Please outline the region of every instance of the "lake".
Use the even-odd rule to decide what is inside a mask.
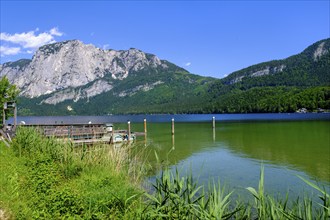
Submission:
[[[159,156],[160,160],[169,164],[173,169],[178,168],[183,175],[190,172],[203,184],[213,179],[240,193],[246,193],[245,188],[249,186],[257,188],[261,164],[265,167],[265,188],[268,193],[284,195],[288,192],[293,197],[307,193],[318,194],[297,177],[298,175],[325,187],[328,192],[330,191],[330,114],[220,114],[220,115],[158,115],[104,116],[77,116],[55,117],[19,117],[17,122],[24,121],[28,123],[78,123],[91,121],[97,123],[111,122],[115,123],[115,128],[123,129],[127,127],[126,120],[132,121],[132,131],[143,131],[143,118],[148,120],[146,146],[151,153],[149,159],[152,165],[155,161],[154,151]],[[175,118],[175,136],[171,135],[171,118]],[[213,130],[211,121],[213,116],[216,116],[216,128]],[[154,170],[150,178],[151,182],[154,176],[159,174],[159,170]],[[144,142],[144,137],[139,137],[137,142]]]

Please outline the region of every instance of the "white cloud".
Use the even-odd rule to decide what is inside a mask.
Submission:
[[[2,46],[1,49],[1,56],[10,55],[14,55],[20,53],[31,53],[36,49],[46,44],[52,43],[56,42],[55,37],[59,37],[63,35],[63,33],[59,31],[58,27],[54,27],[48,32],[36,33],[40,30],[37,27],[35,30],[27,32],[11,34],[7,33],[4,32],[0,33],[0,37],[1,43],[5,42],[12,46]],[[26,51],[24,50],[22,49],[26,49]]]
[[[184,65],[186,66],[190,66],[191,64],[191,62],[188,62]]]
[[[19,33],[17,33],[12,35],[11,34],[3,33],[0,34],[0,40],[5,41],[22,46],[24,48],[36,48],[48,43],[53,43],[54,41],[55,43],[54,38],[51,34],[45,33],[40,33],[39,35],[35,35],[35,31],[29,31],[31,32],[17,34]]]
[[[5,56],[6,55],[15,55],[21,52],[21,49],[18,47],[12,47],[0,46],[0,51],[1,57]]]
[[[50,34],[56,36],[62,36],[63,34],[63,33],[59,31],[57,27],[54,28],[53,27],[50,31]]]

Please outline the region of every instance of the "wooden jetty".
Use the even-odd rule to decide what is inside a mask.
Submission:
[[[75,144],[80,145],[84,144],[105,143],[113,143],[133,141],[135,140],[136,136],[132,131],[129,135],[127,130],[114,130],[112,124],[108,123],[104,124],[100,123],[89,123],[87,124],[55,124],[41,125],[37,125],[37,128],[41,131],[44,136],[49,137],[53,137],[61,139],[68,140]]]
[[[60,139],[67,141],[71,141],[74,145],[81,145],[85,144],[90,145],[97,143],[106,143],[110,144],[122,142],[131,142],[135,140],[137,135],[141,135],[141,133],[135,134],[134,132],[130,132],[130,136],[127,130],[113,130],[113,124],[109,123],[104,124],[102,123],[91,123],[69,124],[62,123],[60,124],[22,124],[18,126],[31,127],[35,127],[42,134],[47,137],[52,137]],[[6,128],[0,129],[1,137],[1,141],[6,141],[5,143],[9,142],[8,138],[11,142],[10,138],[16,133],[10,130],[11,128],[9,124]],[[3,138],[4,136],[7,140],[7,141]]]

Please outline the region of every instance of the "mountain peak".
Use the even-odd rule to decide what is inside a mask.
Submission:
[[[69,41],[58,42],[42,46],[35,53],[31,61],[17,62],[2,65],[0,71],[0,76],[6,75],[10,81],[18,86],[21,91],[21,95],[28,97],[37,97],[41,95],[55,92],[67,88],[74,88],[94,82],[96,80],[105,80],[102,78],[107,78],[107,82],[110,86],[112,80],[123,80],[132,72],[136,72],[146,68],[167,68],[167,65],[155,55],[147,55],[142,51],[134,48],[124,51],[106,50],[100,49],[91,44],[85,44],[78,40],[67,40]],[[20,68],[12,68],[18,66]]]

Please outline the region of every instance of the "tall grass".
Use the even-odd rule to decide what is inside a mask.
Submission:
[[[285,200],[276,199],[272,196],[265,193],[264,182],[264,167],[262,166],[260,172],[260,176],[258,190],[251,187],[246,188],[254,198],[254,202],[250,203],[237,199],[232,198],[233,191],[227,192],[224,187],[220,187],[220,182],[211,181],[207,189],[202,185],[198,185],[191,175],[185,177],[181,177],[176,169],[173,173],[166,168],[153,184],[154,194],[146,194],[148,199],[146,202],[147,206],[144,211],[143,218],[146,219],[263,219],[292,219],[297,220],[330,219],[329,208],[329,195],[325,190],[310,182],[300,177],[304,181],[310,186],[320,192],[320,197],[321,203],[315,204],[312,199],[305,196],[290,201],[287,193]]]
[[[330,213],[329,206],[330,202],[329,195],[324,188],[322,189],[313,183],[301,177],[300,178],[306,183],[313,188],[319,191],[321,194],[319,197],[323,203],[321,205],[320,203],[314,204],[313,200],[304,195],[302,196],[302,200],[298,198],[288,205],[289,198],[287,193],[285,201],[275,199],[271,196],[265,194],[264,189],[264,166],[261,167],[259,185],[257,190],[251,187],[246,188],[255,198],[255,202],[252,206],[253,209],[257,210],[257,214],[255,217],[258,219],[304,219],[308,220],[315,219],[330,219]]]
[[[1,190],[0,209],[5,210],[8,215],[18,219],[29,219],[33,218],[42,219],[72,218],[101,219],[124,216],[129,210],[138,205],[139,201],[137,197],[141,194],[140,182],[144,174],[144,165],[139,163],[141,154],[128,146],[117,148],[107,145],[103,145],[75,147],[72,143],[52,138],[46,138],[32,128],[22,128],[17,131],[17,135],[10,148],[1,147],[1,173],[0,184]]]

